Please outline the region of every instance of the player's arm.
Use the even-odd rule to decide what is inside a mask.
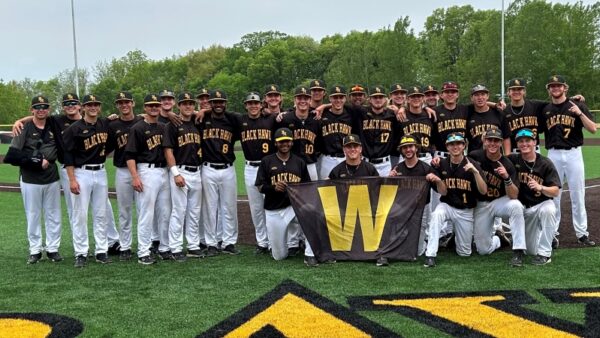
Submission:
[[[480,168],[470,161],[468,157],[466,159],[467,163],[464,167],[464,170],[472,173],[475,179],[477,187],[479,193],[483,195],[486,194],[488,189],[487,184],[483,178],[480,173]]]
[[[516,169],[512,165],[508,168],[503,165],[501,161],[496,162],[499,166],[495,170],[498,175],[503,179],[507,196],[511,199],[517,199],[518,197],[519,190],[517,185],[518,181],[518,177],[516,173]]]
[[[503,155],[506,156],[510,155],[512,153],[511,142],[510,138],[504,138],[502,144],[503,142],[502,148],[503,146]]]
[[[255,185],[262,194],[271,193],[275,191],[274,186],[270,184],[269,180],[267,176],[268,174],[266,169],[268,165],[263,158],[260,165],[258,170]]]
[[[16,136],[20,134],[23,128],[24,124],[33,120],[33,115],[31,115],[22,118],[14,122],[12,129],[13,136]]]
[[[139,176],[137,171],[137,167],[135,159],[128,159],[127,162],[127,166],[130,173],[132,177],[132,186],[135,191],[139,192],[143,192],[143,184]]]
[[[176,165],[176,162],[173,154],[173,150],[174,149],[165,147],[164,149],[164,153],[168,168],[173,177],[176,186],[181,187],[181,188],[185,186],[185,179],[180,173]]]
[[[583,109],[586,110],[587,114],[582,111],[579,106],[571,102],[571,108],[570,106],[569,111],[576,115],[576,116],[580,118],[583,125],[586,130],[593,134],[595,134],[597,129],[596,122],[592,121],[589,115],[589,111],[585,108]]]

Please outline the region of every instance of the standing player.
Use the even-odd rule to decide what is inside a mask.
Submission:
[[[362,106],[366,103],[366,98],[367,94],[365,88],[365,87],[360,84],[354,84],[350,89],[349,95],[350,103],[351,105]]]
[[[176,127],[172,122],[166,125],[162,144],[167,165],[170,173],[169,180],[172,208],[169,225],[169,245],[174,261],[181,262],[186,261],[186,256],[183,252],[184,229],[187,242],[187,257],[199,258],[204,256],[199,246],[200,242],[199,231],[202,199],[201,164],[201,134],[192,119],[195,107],[195,100],[190,93],[184,92],[179,95],[178,106],[183,124]]]
[[[119,259],[122,261],[127,261],[131,259],[132,254],[131,250],[132,240],[132,211],[135,195],[132,185],[132,178],[127,166],[125,152],[125,148],[131,126],[143,119],[142,117],[134,115],[133,109],[135,105],[132,95],[128,92],[123,91],[118,93],[115,99],[115,103],[120,113],[119,118],[110,122],[109,126],[108,139],[111,144],[111,148],[114,148],[113,163],[116,168],[115,179],[115,185],[119,210],[120,240],[120,250]]]
[[[108,197],[108,185],[105,167],[106,154],[113,150],[107,147],[108,133],[108,120],[99,118],[101,111],[101,102],[95,95],[89,94],[83,98],[83,105],[84,117],[65,130],[63,137],[65,148],[65,165],[67,169],[73,206],[72,222],[73,242],[76,258],[74,267],[81,268],[86,265],[89,246],[88,237],[88,209],[91,203],[93,214],[93,228],[95,243],[95,258],[97,262],[104,264],[112,262],[108,257],[106,201]]]
[[[196,100],[198,107],[198,109],[210,109],[210,105],[208,101],[209,97],[209,93],[208,89],[203,87],[204,88],[201,88],[196,96]]]
[[[329,179],[350,179],[359,177],[380,176],[373,165],[366,161],[362,160],[362,147],[359,135],[351,134],[343,137],[343,151],[345,155],[344,161],[335,166],[330,172],[328,176]]]
[[[408,91],[403,85],[399,83],[394,83],[390,88],[389,96],[390,100],[390,105],[395,107],[404,109],[407,103],[407,95]],[[392,169],[400,160],[400,150],[396,147],[392,147],[390,154],[390,161]],[[400,133],[395,133],[395,137],[393,141],[394,145],[398,144],[400,140]]]
[[[531,264],[538,265],[544,265],[551,262],[552,246],[556,220],[556,209],[552,199],[558,196],[559,192],[560,179],[552,161],[536,152],[536,133],[529,129],[525,128],[518,131],[516,137],[519,153],[509,155],[509,159],[513,162],[518,172],[519,182],[519,199],[524,206],[525,236],[528,255],[536,255]]]
[[[127,165],[132,177],[132,185],[136,193],[135,199],[138,212],[138,263],[148,265],[155,263],[155,259],[150,255],[151,251],[153,229],[156,228],[160,243],[158,247],[158,254],[161,259],[166,260],[172,259],[169,244],[169,219],[171,212],[171,204],[169,182],[162,143],[165,125],[158,121],[161,103],[158,99],[158,95],[149,94],[144,97],[144,120],[137,123],[131,127],[127,144],[125,148]]]
[[[439,105],[438,104],[440,96],[438,91],[436,87],[430,84],[423,87],[425,88],[423,89],[425,97],[425,105],[430,108],[434,108]]]
[[[279,128],[275,133],[275,145],[277,149],[276,153],[264,157],[261,161],[255,184],[261,192],[265,194],[264,204],[266,219],[266,226],[272,255],[275,260],[284,260],[288,255],[288,238],[291,228],[299,228],[298,222],[286,191],[288,184],[293,183],[309,182],[310,179],[306,165],[302,159],[290,152],[293,141],[292,131],[286,128]],[[305,264],[310,267],[318,266],[318,263],[307,242],[305,253]]]
[[[161,110],[158,121],[164,124],[170,123],[169,113],[173,114],[173,109],[175,105],[175,94],[171,90],[165,89],[160,92],[159,97],[161,106]]]
[[[319,175],[319,179],[323,180],[328,178],[331,171],[335,166],[344,161],[345,152],[342,146],[344,138],[352,132],[353,121],[351,116],[344,107],[346,100],[346,92],[344,87],[338,85],[331,88],[329,92],[329,100],[331,103],[331,107],[324,110],[320,120],[321,153]]]
[[[589,239],[589,234],[587,230],[587,215],[585,207],[585,184],[584,165],[582,153],[583,137],[583,128],[592,133],[596,133],[596,126],[589,111],[583,103],[574,103],[568,100],[566,95],[568,88],[564,76],[555,75],[550,77],[546,87],[551,97],[552,103],[543,108],[543,122],[545,126],[545,146],[548,150],[548,156],[554,164],[558,172],[562,187],[565,177],[568,184],[572,207],[572,222],[579,243],[585,246],[595,246],[595,242]],[[557,220],[554,231],[558,232],[561,217],[560,206],[561,195],[559,194],[554,200],[557,211]]]
[[[46,255],[51,262],[58,262],[64,260],[58,252],[61,238],[61,215],[59,174],[55,162],[57,158],[56,136],[52,131],[50,125],[47,121],[50,105],[48,99],[42,96],[32,98],[31,105],[32,121],[25,124],[23,132],[13,138],[9,149],[3,161],[20,167],[20,185],[27,221],[27,235],[29,243],[29,257],[26,264],[36,264],[42,257],[43,245],[41,219],[43,210],[46,236]]]
[[[272,131],[276,123],[275,119],[277,114],[262,115],[261,110],[261,99],[258,93],[250,92],[246,98],[244,104],[248,114],[241,117],[240,134],[240,140],[244,154],[245,160],[244,178],[252,220],[254,225],[257,244],[255,254],[268,254],[269,242],[267,234],[264,206],[264,196],[255,185],[257,174],[262,158],[274,152],[272,139]],[[276,90],[274,84],[271,89]]]
[[[468,151],[470,152],[481,148],[483,143],[482,137],[485,132],[492,128],[500,129],[505,138],[502,145],[506,155],[510,153],[510,132],[508,125],[503,117],[501,112],[494,108],[490,108],[488,103],[489,95],[489,91],[484,85],[478,84],[471,88],[471,100],[475,109],[470,115],[468,119],[467,126],[468,132],[467,137],[469,144]]]
[[[473,210],[477,203],[477,192],[484,195],[487,191],[487,185],[480,173],[481,167],[464,155],[466,141],[461,133],[453,133],[448,136],[446,143],[449,157],[441,160],[436,171],[437,176],[443,180],[447,189],[446,195],[442,196],[438,205],[431,216],[428,233],[429,237],[425,254],[426,258],[424,267],[434,267],[436,263],[435,259],[438,252],[440,228],[446,222],[452,222],[455,228],[456,240],[456,251],[459,256],[470,256],[473,233]]]
[[[487,183],[488,188],[486,194],[481,194],[474,212],[474,240],[478,253],[482,255],[490,254],[500,247],[500,240],[505,238],[499,230],[494,237],[494,217],[509,219],[512,237],[512,247],[514,254],[510,262],[512,266],[518,267],[522,266],[523,254],[526,248],[524,232],[523,205],[518,201],[519,189],[517,172],[512,162],[502,155],[501,144],[504,139],[499,129],[493,128],[484,133],[484,148],[470,153],[471,158],[479,162],[481,167],[481,173]]]
[[[424,95],[422,90],[417,86],[413,86],[408,89],[408,112],[406,115],[406,121],[400,123],[401,129],[403,135],[411,135],[420,141],[419,147],[420,151],[418,158],[428,164],[431,163],[433,148],[433,130],[434,122],[423,108],[423,103]]]
[[[226,111],[227,99],[226,93],[219,89],[210,91],[209,102],[212,110],[206,114],[201,124],[203,132],[202,152],[203,164],[202,176],[203,188],[203,219],[205,240],[208,247],[207,256],[214,256],[218,254],[217,225],[217,214],[222,212],[223,239],[222,237],[223,253],[235,255],[240,253],[235,246],[238,235],[237,204],[237,182],[233,162],[235,161],[234,144],[238,137],[241,118],[239,114]]]
[[[280,88],[277,84],[271,84],[266,86],[264,95],[264,100],[265,106],[261,112],[265,115],[276,115],[281,113],[282,105],[282,100]]]
[[[311,110],[316,108],[323,104],[326,89],[325,84],[322,80],[315,79],[309,83],[310,93],[310,108]]]

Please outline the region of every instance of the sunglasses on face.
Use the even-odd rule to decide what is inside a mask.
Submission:
[[[36,105],[32,107],[35,110],[45,110],[49,109],[49,105],[45,105],[46,104],[42,105]]]
[[[144,106],[151,108],[157,108],[161,106],[160,104],[147,104]]]
[[[69,101],[71,102],[67,102],[63,103],[63,106],[69,107],[78,105],[79,103],[75,101]]]

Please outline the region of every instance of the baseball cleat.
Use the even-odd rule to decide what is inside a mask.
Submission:
[[[435,257],[426,257],[425,261],[423,266],[427,268],[435,267],[436,266]]]
[[[172,254],[173,260],[180,263],[185,262],[187,259],[186,255],[181,252],[177,253]]]
[[[107,253],[98,253],[100,254],[96,254],[95,257],[96,262],[103,264],[107,264],[112,263],[112,260],[108,257]]]
[[[242,253],[236,248],[234,244],[229,244],[223,248],[221,252],[224,253],[232,255],[238,255]]]
[[[86,266],[87,264],[87,257],[84,255],[78,255],[77,257],[76,255],[74,266],[76,268],[82,268]]]
[[[107,251],[108,255],[119,255],[120,253],[121,246],[119,242],[115,242],[115,243],[109,246]]]
[[[217,248],[213,246],[210,246],[207,248],[206,257],[213,257],[218,255],[219,253],[218,249]]]
[[[387,258],[383,257],[379,257],[376,262],[376,266],[381,267],[390,265],[389,264],[389,262]]]
[[[290,247],[292,248],[288,248],[288,257],[294,257],[298,255],[300,251],[300,247]]]
[[[42,259],[42,254],[40,253],[36,254],[33,254],[28,257],[27,264],[35,264],[40,260]]]
[[[267,247],[257,246],[254,253],[256,255],[268,254],[269,253],[269,249]]]
[[[172,260],[173,258],[173,253],[172,255],[171,251],[166,251],[164,252],[158,252],[158,257],[162,260]]]
[[[187,251],[187,257],[194,258],[203,258],[205,257],[205,253],[200,249],[193,249]]]
[[[496,230],[495,235],[499,238],[501,246],[502,247],[508,247],[512,246],[512,242],[511,240],[506,234],[503,230],[499,229],[500,230]]]
[[[514,250],[512,259],[511,259],[509,264],[513,267],[522,267],[523,265],[523,250]]]
[[[532,261],[531,263],[534,265],[539,265],[537,266],[545,265],[551,262],[551,259],[552,258],[539,255],[537,255]]]
[[[152,256],[148,255],[147,256],[143,256],[138,258],[138,263],[145,265],[150,265],[156,263],[156,261]]]
[[[314,256],[305,256],[304,259],[304,263],[305,263],[307,267],[315,267],[319,266],[319,264],[317,260]]]
[[[46,254],[48,259],[52,262],[59,262],[63,260],[62,256],[57,252],[47,252]]]
[[[578,238],[578,243],[582,244],[584,246],[588,246],[592,247],[596,245],[596,244],[594,241],[590,240],[588,236],[585,235]]]
[[[559,241],[558,237],[554,236],[552,242],[551,246],[553,250],[554,249],[558,249],[559,245]]]
[[[152,244],[150,248],[151,253],[156,255],[157,253],[158,255],[158,250],[160,243],[160,241],[152,241]]]
[[[119,260],[122,261],[127,261],[131,260],[132,256],[132,253],[130,249],[128,249],[120,252],[119,256]]]

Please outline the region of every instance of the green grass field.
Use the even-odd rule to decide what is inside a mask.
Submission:
[[[0,220],[0,238],[2,263],[0,267],[0,312],[40,312],[66,315],[82,321],[84,325],[83,337],[191,337],[208,329],[271,290],[286,279],[290,279],[345,307],[349,296],[384,295],[402,293],[458,292],[494,290],[525,290],[541,303],[526,307],[560,318],[581,323],[584,317],[584,304],[552,304],[535,290],[546,288],[600,287],[600,248],[555,250],[552,263],[543,267],[536,267],[529,264],[519,269],[509,267],[510,251],[504,251],[485,257],[460,258],[448,252],[440,254],[436,269],[424,269],[420,261],[415,263],[395,263],[387,268],[378,268],[371,262],[342,262],[324,265],[311,269],[305,267],[300,257],[277,262],[266,256],[254,256],[251,247],[242,246],[242,256],[221,256],[182,263],[164,262],[148,267],[133,262],[116,262],[106,266],[91,262],[85,269],[74,269],[70,229],[64,225],[61,250],[66,259],[60,263],[51,263],[46,260],[31,266],[25,264],[28,253],[23,210],[19,193],[0,193],[0,203],[6,207]],[[405,337],[445,337],[444,333],[396,313],[384,311],[360,311],[359,314]]]

